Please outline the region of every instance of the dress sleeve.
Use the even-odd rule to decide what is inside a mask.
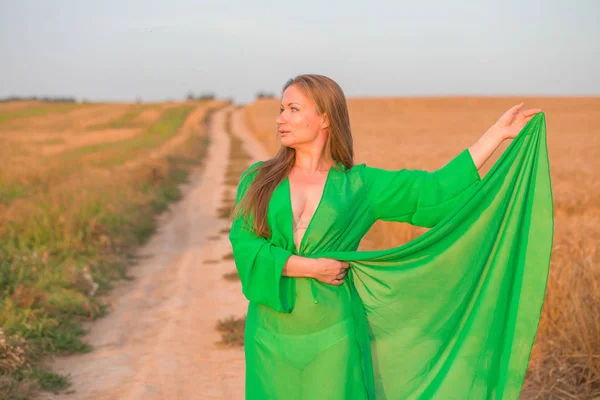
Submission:
[[[386,170],[367,166],[363,166],[363,178],[366,184],[367,196],[374,218],[387,221],[406,222],[416,226],[427,227],[433,227],[448,215],[465,197],[473,186],[481,180],[473,159],[467,147],[457,156],[442,167],[434,171],[401,169],[402,170]]]
[[[251,215],[245,222],[244,215],[233,219],[229,235],[229,239],[232,245],[234,261],[239,274],[242,285],[242,291],[246,298],[250,301],[268,306],[280,312],[292,312],[292,307],[284,293],[282,282],[282,271],[292,252],[273,244],[265,238],[254,233],[251,228],[253,220]],[[236,206],[240,201],[257,173],[252,170],[262,162],[259,161],[248,168],[242,175],[236,198]]]

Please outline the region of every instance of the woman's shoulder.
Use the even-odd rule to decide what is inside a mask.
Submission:
[[[259,167],[265,162],[262,160],[260,160],[253,163],[242,172],[242,177],[255,174],[258,171]]]
[[[347,171],[352,174],[362,177],[368,176],[371,172],[375,170],[379,170],[379,168],[374,167],[365,163],[359,163],[361,164],[356,164],[354,165],[349,169]]]
[[[354,166],[348,170],[353,178],[360,181],[364,186],[369,187],[382,179],[386,180],[391,179],[398,179],[400,180],[405,177],[410,176],[411,171],[405,168],[395,169],[386,169],[367,164],[368,163],[361,163]]]
[[[265,161],[257,161],[253,163],[242,172],[239,179],[240,185],[242,187],[248,187],[257,175],[260,165]]]
[[[359,164],[354,164],[350,169],[344,168],[347,172],[352,173],[361,173],[367,165],[365,164],[367,163],[363,163]]]
[[[405,172],[409,170],[403,166],[402,168],[390,169],[374,166],[366,163],[362,163],[353,166],[350,170],[361,175],[361,176],[369,178],[369,177],[376,176],[382,173],[392,173]]]
[[[370,167],[365,163],[358,164],[354,164],[351,168],[342,167],[342,169],[346,175],[351,181],[356,182],[365,183],[367,179],[365,175],[365,171]]]
[[[251,170],[263,164],[264,162],[264,160],[260,160],[253,163],[249,166],[247,170]]]

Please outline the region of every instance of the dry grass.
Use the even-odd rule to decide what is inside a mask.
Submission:
[[[37,382],[31,379],[19,381],[15,380],[8,376],[0,376],[0,393],[3,399],[14,400],[30,400],[34,399],[39,388]]]
[[[556,398],[585,399],[600,398],[600,156],[600,98],[384,98],[380,99],[349,99],[349,107],[357,162],[390,169],[409,168],[436,169],[470,145],[509,107],[524,99],[527,107],[541,107],[546,114],[552,187],[555,210],[555,231],[550,273],[541,321],[524,385],[523,396],[529,398]],[[279,99],[263,99],[250,104],[245,112],[248,125],[273,154],[278,147],[275,120],[279,107]],[[361,243],[360,249],[378,249],[401,245],[423,233],[425,229],[407,225],[378,222]],[[483,177],[507,146],[507,141],[479,171]]]
[[[221,207],[217,209],[217,212],[218,218],[228,220],[230,217],[233,209],[233,205],[227,204],[226,204]]]
[[[217,343],[220,345],[232,347],[242,347],[244,344],[245,317],[240,317],[232,316],[222,320],[217,321],[216,329],[221,333],[221,341]]]
[[[18,335],[6,335],[4,331],[0,327],[0,373],[3,375],[13,371],[18,371],[29,368],[29,364],[26,355],[27,345],[24,339]]]
[[[223,279],[230,281],[240,281],[240,278],[237,270],[233,271],[223,274]]]
[[[222,256],[222,259],[225,260],[233,260],[234,258],[233,253],[229,252],[231,253],[228,253]]]

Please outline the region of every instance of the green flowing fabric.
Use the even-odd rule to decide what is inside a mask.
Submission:
[[[229,235],[244,294],[249,301],[245,332],[246,399],[356,399],[518,399],[539,321],[546,286],[553,236],[553,210],[544,116],[541,112],[531,119],[482,180],[467,148],[437,171],[403,169],[390,171],[361,164],[346,170],[342,165],[330,169],[319,205],[297,250],[293,238],[289,182],[287,178],[276,188],[269,202],[267,221],[273,233],[268,240],[252,232],[252,219],[234,218]],[[348,261],[351,266],[342,286],[328,285],[314,279],[281,276],[282,270],[291,254],[307,257],[323,257]],[[378,219],[433,228],[403,246],[379,251],[356,251],[362,237]],[[243,174],[236,198],[239,203],[256,173],[256,162]]]

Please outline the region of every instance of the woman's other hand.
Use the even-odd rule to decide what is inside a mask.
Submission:
[[[344,278],[349,267],[348,263],[333,259],[325,258],[317,258],[315,260],[313,278],[325,283],[340,286],[343,282]]]
[[[522,102],[507,110],[496,122],[490,129],[503,139],[514,139],[532,117],[543,110],[538,108],[522,110],[524,103]]]

